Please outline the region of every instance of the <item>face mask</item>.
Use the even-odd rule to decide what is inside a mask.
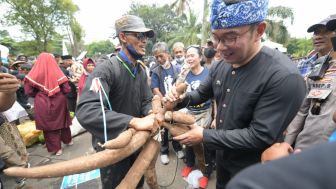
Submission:
[[[137,52],[133,46],[133,45],[130,44],[126,46],[127,49],[131,56],[136,60],[139,60],[144,56],[138,53]]]
[[[178,57],[180,58],[175,58],[176,62],[179,64],[183,64],[184,60],[184,57]]]
[[[162,68],[167,69],[168,69],[170,64],[169,61],[167,61],[162,65],[161,66]]]
[[[213,58],[215,56],[216,52],[217,51],[213,48],[205,48],[204,51],[204,56],[207,58]]]

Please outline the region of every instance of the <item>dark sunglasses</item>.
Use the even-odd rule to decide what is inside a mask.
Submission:
[[[144,33],[132,32],[124,32],[125,35],[130,35],[135,37],[140,41],[147,39],[146,40],[149,38],[147,34],[148,33]]]

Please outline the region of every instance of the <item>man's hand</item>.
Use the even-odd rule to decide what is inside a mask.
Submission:
[[[159,127],[159,123],[158,122],[155,118],[155,114],[151,114],[147,116],[142,118],[135,118],[131,119],[130,124],[129,122],[129,127],[136,129],[134,130],[145,131],[151,131],[152,133],[156,132]]]
[[[292,153],[293,153],[293,149],[290,145],[290,144],[284,142],[282,143],[276,143],[274,144],[263,152],[262,154],[261,161],[263,162],[278,159],[287,156]]]
[[[6,73],[0,73],[0,92],[2,92],[8,94],[14,94],[16,92],[19,87],[20,82],[19,81],[16,77],[10,74]]]
[[[195,124],[194,124],[190,126],[191,128],[190,130],[183,134],[175,137],[173,139],[180,142],[180,143],[184,144],[188,146],[191,146],[202,142],[203,138],[203,131],[204,129],[202,127],[198,126]]]
[[[216,127],[216,119],[214,119],[211,124],[210,127],[211,129],[215,129]]]
[[[180,95],[178,93],[176,89],[176,86],[173,86],[169,92],[164,96],[166,97],[163,97],[163,102],[168,102],[166,101],[173,102],[177,102],[175,101],[179,102],[181,101],[185,98],[186,94],[187,93],[184,93]]]

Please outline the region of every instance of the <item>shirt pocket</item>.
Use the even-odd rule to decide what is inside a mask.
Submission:
[[[237,90],[235,94],[232,103],[231,101],[232,105],[233,112],[232,110],[233,119],[239,123],[244,123],[243,125],[237,126],[243,128],[247,127],[249,123],[252,119],[253,117],[254,110],[259,99],[261,93],[254,93],[241,91]]]

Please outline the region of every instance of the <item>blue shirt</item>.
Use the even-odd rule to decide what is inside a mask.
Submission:
[[[301,75],[304,77],[311,73],[312,69],[313,70],[315,66],[315,61],[317,60],[318,56],[318,54],[314,54],[313,56],[307,59],[300,62],[297,66],[298,69]]]
[[[157,70],[155,71],[153,70],[151,78],[151,89],[158,88],[163,96],[167,93],[166,92],[170,90],[173,84],[175,75],[174,71],[177,71],[172,67],[174,66],[170,66],[170,68],[166,69],[162,68],[160,65],[156,68]],[[160,76],[161,73],[161,78]]]
[[[190,92],[195,90],[198,89],[198,88],[203,80],[205,80],[209,73],[209,71],[208,69],[204,67],[203,71],[199,74],[198,75],[194,75],[191,71],[189,72],[186,78],[186,81],[188,84],[187,92]],[[211,101],[210,99],[205,102],[197,105],[189,106],[187,108],[188,110],[193,111],[199,111],[208,109],[211,105]]]

